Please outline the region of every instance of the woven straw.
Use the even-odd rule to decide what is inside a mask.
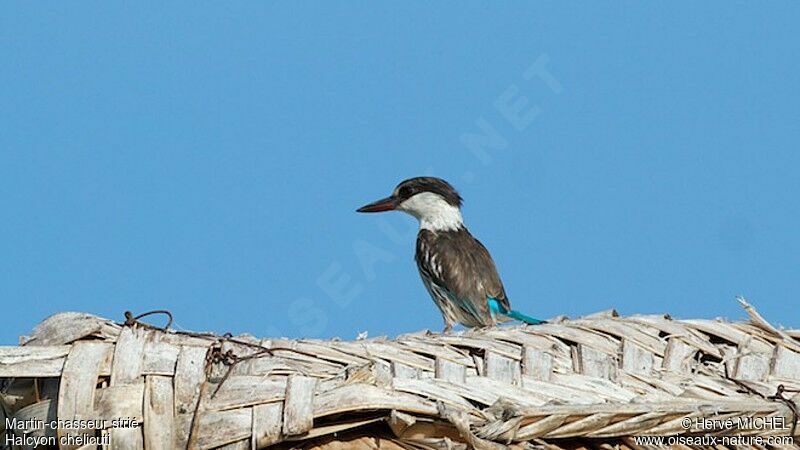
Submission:
[[[792,428],[800,383],[800,332],[775,329],[742,300],[751,321],[739,324],[718,320],[675,320],[662,316],[619,316],[611,310],[575,320],[556,319],[545,325],[505,327],[445,334],[425,332],[356,341],[263,339],[168,331],[130,319],[124,325],[86,314],[64,313],[46,319],[20,347],[0,347],[0,378],[3,387],[1,415],[19,419],[136,419],[138,427],[58,431],[63,434],[84,432],[108,436],[113,449],[246,449],[255,448],[380,449],[637,448],[633,436],[668,436],[681,434],[798,435]],[[772,426],[724,427],[701,431],[697,419],[742,418],[770,418]],[[52,430],[36,430],[33,434],[50,435]],[[683,426],[687,417],[693,424],[688,430]]]

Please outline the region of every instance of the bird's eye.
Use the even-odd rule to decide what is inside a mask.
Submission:
[[[412,194],[412,190],[409,186],[404,186],[400,188],[398,192],[399,196],[403,198],[407,198],[411,196]]]

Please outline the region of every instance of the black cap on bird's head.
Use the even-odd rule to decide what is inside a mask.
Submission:
[[[458,192],[446,181],[435,177],[414,177],[406,180],[400,183],[394,190],[391,196],[385,198],[366,205],[358,209],[357,212],[378,212],[402,209],[405,202],[418,194],[428,193],[433,194],[441,198],[446,203],[455,208],[460,208],[462,203],[462,199]]]

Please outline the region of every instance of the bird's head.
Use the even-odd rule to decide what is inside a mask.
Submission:
[[[464,226],[460,211],[462,199],[456,190],[447,182],[441,179],[433,177],[416,177],[401,182],[394,190],[392,195],[359,208],[357,212],[378,212],[396,210],[402,211],[416,217],[420,222],[420,227],[434,231],[458,229]]]

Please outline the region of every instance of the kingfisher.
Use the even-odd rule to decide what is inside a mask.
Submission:
[[[433,177],[414,177],[401,182],[394,190],[390,196],[363,206],[356,212],[369,213],[398,210],[415,217],[419,222],[415,258],[422,281],[441,313],[445,324],[444,332],[449,332],[456,323],[468,327],[486,327],[514,319],[530,324],[540,324],[544,322],[511,309],[506,293],[492,257],[482,243],[472,236],[464,224],[461,213],[462,197],[447,181]]]

